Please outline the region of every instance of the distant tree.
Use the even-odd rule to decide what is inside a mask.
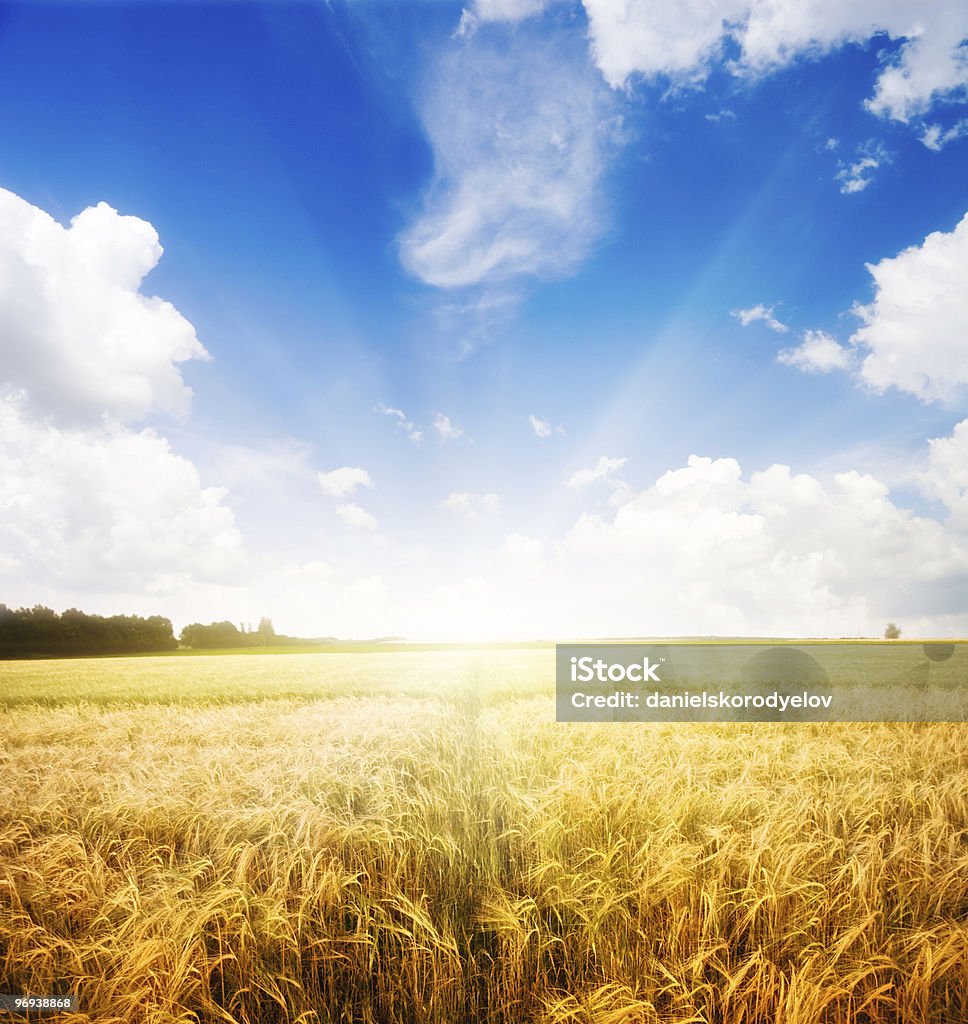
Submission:
[[[191,647],[205,649],[241,647],[245,645],[245,635],[241,633],[234,623],[227,621],[222,621],[204,625],[196,623],[186,627],[182,632],[182,641]]]
[[[894,640],[900,638],[902,632],[899,626],[894,622],[890,622],[886,627],[884,633],[884,639]]]
[[[274,640],[276,635],[271,619],[267,617],[262,617],[260,621],[256,632],[262,645],[266,646]]]
[[[148,617],[117,615],[108,617],[88,614],[72,607],[59,615],[50,609],[42,606],[14,610],[0,604],[0,657],[64,656],[162,652],[177,647],[170,620],[159,616]]]

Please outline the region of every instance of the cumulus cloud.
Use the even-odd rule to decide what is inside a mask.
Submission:
[[[894,18],[884,18],[883,28],[894,38],[906,38],[897,59],[880,72],[873,95],[865,104],[873,113],[906,123],[925,113],[936,103],[963,100],[968,81],[968,63],[964,55],[964,42],[968,32],[964,6],[957,0],[936,0],[929,4],[910,2],[899,5]]]
[[[834,370],[847,370],[853,365],[853,354],[850,349],[839,344],[834,338],[820,330],[806,330],[800,345],[793,348],[781,350],[777,357],[779,362],[807,373],[828,373]]]
[[[968,419],[957,424],[949,437],[933,439],[929,442],[930,449],[927,468],[917,476],[924,492],[928,496],[943,503],[949,513],[951,525],[968,535]]]
[[[693,456],[600,514],[582,514],[563,534],[541,538],[513,532],[477,554],[468,547],[459,570],[438,576],[407,597],[407,633],[428,636],[631,636],[656,635],[879,636],[888,620],[900,621],[909,635],[963,635],[968,624],[968,427],[967,420],[949,436],[932,441],[922,463],[921,488],[943,507],[940,515],[918,514],[903,506],[883,480],[852,468],[824,478],[777,464],[749,473],[734,459]]]
[[[863,324],[849,340],[865,355],[859,370],[860,379],[880,392],[891,386],[915,395],[924,401],[952,398],[957,388],[968,382],[968,346],[964,337],[968,317],[968,213],[951,232],[931,232],[921,243],[867,267],[874,280],[875,294],[872,303],[853,307]]]
[[[346,525],[353,529],[367,531],[374,531],[377,526],[377,521],[374,516],[355,503],[345,503],[335,506],[335,512]]]
[[[5,384],[25,394],[30,410],[64,424],[97,424],[105,414],[119,421],[140,420],[155,411],[184,417],[188,410],[192,391],[184,382],[178,365],[188,360],[209,358],[190,323],[167,301],[141,293],[142,280],[160,260],[163,251],[153,225],[134,216],[123,216],[103,202],[76,215],[66,229],[43,211],[10,192],[0,188],[0,360]]]
[[[453,512],[459,513],[470,519],[474,519],[499,513],[501,509],[501,503],[498,495],[492,492],[482,494],[471,492],[462,492],[456,491],[451,493],[440,502],[438,507]]]
[[[866,105],[873,114],[906,123],[918,118],[937,103],[963,100],[968,81],[968,66],[962,45],[968,33],[968,23],[961,0],[893,0],[856,0],[850,4],[816,0],[583,0],[595,60],[606,81],[615,88],[624,87],[631,76],[665,77],[682,86],[700,85],[715,67],[723,64],[736,75],[764,75],[802,58],[815,58],[849,43],[863,43],[883,33],[899,45],[881,67]],[[475,4],[464,13],[468,24],[502,19],[516,22],[549,6],[539,0],[505,0]],[[736,57],[726,61],[726,52],[738,49]]]
[[[930,4],[909,0],[886,4],[877,0],[862,0],[848,4],[814,0],[672,0],[584,0],[595,59],[607,81],[615,88],[624,86],[631,75],[664,76],[681,85],[699,85],[722,60],[728,47],[736,47],[739,54],[727,64],[736,75],[763,75],[803,57],[814,58],[850,42],[861,43],[882,32],[901,44],[891,60],[881,67],[867,105],[873,113],[905,123],[922,114],[938,101],[959,99],[968,82],[968,65],[960,48],[967,29],[961,0],[936,0]]]
[[[425,283],[447,289],[474,286],[503,286],[520,277],[557,278],[574,270],[602,232],[603,220],[598,185],[605,168],[607,149],[614,134],[608,91],[583,56],[576,57],[555,37],[524,32],[499,39],[481,31],[469,39],[458,40],[441,58],[427,82],[419,103],[421,118],[434,152],[435,175],[418,216],[400,239],[400,257],[407,270]]]
[[[944,506],[941,516],[917,514],[900,504],[882,479],[851,469],[823,478],[777,464],[746,474],[735,459],[693,456],[602,514],[582,514],[563,535],[542,539],[513,532],[456,575],[439,579],[407,603],[414,622],[423,621],[423,635],[612,636],[704,634],[790,636],[879,636],[887,620],[898,620],[911,635],[962,635],[968,626],[968,424],[965,420],[951,435],[931,442],[920,483],[926,494]]]
[[[324,493],[331,497],[340,498],[352,494],[360,487],[373,487],[372,481],[367,471],[360,467],[353,467],[345,466],[325,473],[318,473],[318,482]]]
[[[691,457],[685,466],[662,475],[653,486],[622,503],[611,518],[583,515],[561,544],[559,570],[565,578],[582,579],[581,594],[587,617],[580,627],[598,633],[744,633],[764,631],[778,635],[851,635],[861,624],[876,623],[892,615],[916,616],[938,611],[938,588],[963,594],[968,588],[968,539],[933,519],[916,515],[894,504],[885,483],[854,470],[838,474],[828,483],[778,464],[745,478],[736,460]],[[945,610],[964,625],[964,603],[955,598]],[[595,620],[598,605],[608,613]]]
[[[181,378],[178,363],[207,356],[190,324],[165,300],[140,294],[141,283],[163,253],[153,226],[135,217],[123,216],[104,203],[81,212],[66,228],[18,196],[0,189],[0,573],[8,573],[7,590],[41,599],[56,593],[85,594],[116,607],[118,594],[127,608],[159,595],[235,586],[250,566],[224,487],[204,486],[197,468],[152,429],[136,430],[126,423],[157,412],[185,414],[192,394]]]
[[[761,303],[745,309],[735,309],[730,312],[740,323],[744,328],[755,322],[762,322],[773,331],[780,333],[786,333],[789,329],[788,325],[778,320],[774,315],[774,306],[766,306]]]
[[[380,404],[376,407],[376,411],[384,415],[391,416],[396,420],[398,428],[404,431],[406,435],[413,443],[418,444],[423,440],[423,432],[415,423],[410,420],[402,410]]]
[[[434,414],[433,426],[441,440],[455,440],[465,436],[463,429],[456,425],[447,415],[438,412]]]
[[[163,592],[192,580],[230,580],[246,564],[241,537],[223,488],[203,486],[194,464],[173,452],[165,439],[146,429],[138,432],[119,426],[87,428],[36,421],[30,418],[25,399],[0,398],[0,556],[17,562],[21,576],[54,588],[137,590]]]
[[[565,481],[565,485],[574,489],[580,489],[600,481],[611,479],[615,473],[623,468],[627,460],[624,456],[616,459],[602,455],[594,467],[582,469],[575,472]]]
[[[856,373],[857,379],[879,393],[892,387],[916,396],[925,402],[953,399],[968,380],[968,354],[964,326],[968,321],[968,213],[951,232],[933,231],[920,243],[866,267],[873,278],[875,296],[869,304],[855,303],[851,311],[863,324],[850,337],[847,347],[822,331],[805,331],[801,345],[780,351],[779,362],[813,374],[845,369]]]
[[[855,194],[864,190],[871,184],[873,172],[886,163],[890,162],[891,156],[882,144],[873,140],[869,141],[858,148],[855,159],[849,163],[842,162],[835,178],[840,184],[840,193],[845,194]]]

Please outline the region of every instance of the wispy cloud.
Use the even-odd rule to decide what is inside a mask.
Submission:
[[[614,473],[622,469],[628,460],[624,457],[613,458],[602,455],[594,467],[582,469],[575,472],[564,482],[566,486],[575,489],[580,489],[597,482],[610,479]]]
[[[435,175],[419,214],[400,239],[400,257],[408,271],[427,284],[446,289],[501,285],[523,277],[555,278],[574,271],[605,227],[600,186],[608,149],[616,135],[611,96],[588,61],[583,47],[568,44],[554,34],[493,28],[453,42],[428,79],[419,102],[421,117],[435,157]]]
[[[399,409],[380,404],[375,407],[375,411],[385,415],[393,417],[397,422],[398,428],[402,430],[413,443],[418,444],[423,440],[423,431],[413,421],[409,420],[405,413]]]
[[[762,322],[773,331],[780,333],[786,333],[790,327],[777,319],[774,315],[774,306],[766,306],[761,303],[748,308],[731,310],[731,315],[737,319],[744,328],[755,322]]]
[[[848,163],[842,161],[835,177],[840,184],[840,193],[845,194],[855,194],[861,192],[871,184],[873,172],[891,160],[892,156],[879,141],[870,140],[859,147],[854,160]]]
[[[936,123],[926,126],[920,140],[926,147],[934,151],[940,151],[943,147],[951,142],[968,135],[968,118],[963,118],[947,129],[943,129],[941,125]]]
[[[457,36],[471,36],[481,24],[498,21],[518,22],[541,13],[555,0],[473,0],[462,12],[457,32]]]
[[[529,417],[529,422],[532,430],[535,436],[543,439],[549,437],[552,432],[552,428],[549,422],[531,414]]]
[[[433,426],[441,440],[456,440],[466,436],[462,428],[453,422],[450,417],[437,411],[434,415]]]

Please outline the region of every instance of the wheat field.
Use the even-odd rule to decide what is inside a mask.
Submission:
[[[506,650],[97,660],[0,664],[0,975],[0,992],[76,994],[77,1008],[56,1021],[258,1024],[278,1022],[668,1024],[968,1022],[968,726],[960,724],[555,724],[552,652]]]

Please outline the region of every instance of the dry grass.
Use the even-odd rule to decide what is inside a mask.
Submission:
[[[480,656],[414,654],[149,661],[76,662],[0,667],[3,737],[0,783],[0,990],[45,993],[63,985],[77,994],[80,1012],[57,1020],[111,1022],[460,1022],[789,1024],[968,1021],[968,725],[555,725],[548,654],[503,652],[483,671]],[[59,696],[46,707],[25,699],[51,697],[38,680],[46,672]],[[232,673],[271,671],[279,678],[238,680]],[[102,677],[114,699],[92,689]]]

